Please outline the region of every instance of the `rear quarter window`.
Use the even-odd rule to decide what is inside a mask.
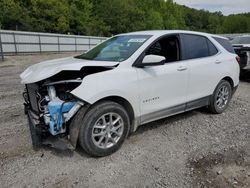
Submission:
[[[212,56],[217,54],[218,52],[218,50],[217,49],[211,41],[207,39],[209,51],[209,55]]]
[[[222,47],[223,45],[223,48],[227,50],[227,51],[231,53],[235,53],[235,51],[229,41],[229,40],[217,37],[213,37]]]

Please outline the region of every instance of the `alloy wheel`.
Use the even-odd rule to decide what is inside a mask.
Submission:
[[[229,89],[226,85],[222,85],[221,88],[220,88],[216,98],[216,104],[218,108],[223,109],[227,104],[229,100],[230,94]]]
[[[99,119],[98,119],[93,127],[92,132],[92,140],[95,145],[96,146],[100,148],[105,149],[109,148],[115,145],[120,139],[123,133],[124,129],[124,123],[122,118],[119,114],[112,112],[102,115]]]

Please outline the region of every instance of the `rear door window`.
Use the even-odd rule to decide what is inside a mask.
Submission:
[[[182,59],[185,60],[190,59],[201,58],[205,57],[210,56],[209,51],[207,40],[208,39],[202,36],[189,34],[181,34],[181,39],[183,46],[183,55]]]
[[[231,53],[235,53],[235,51],[229,41],[229,40],[217,37],[213,37],[219,44],[223,46],[223,48],[227,50],[227,51]]]

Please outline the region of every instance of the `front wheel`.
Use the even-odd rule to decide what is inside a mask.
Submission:
[[[118,150],[121,146],[129,133],[130,125],[129,117],[126,111],[122,106],[117,103],[109,101],[105,101],[97,104],[90,108],[83,118],[77,118],[82,120],[77,122],[81,124],[79,135],[79,142],[81,146],[88,154],[99,157],[106,156],[111,154]]]
[[[225,111],[228,106],[232,96],[232,87],[228,81],[224,80],[222,80],[217,86],[213,94],[210,99],[210,103],[209,108],[210,112],[217,114],[219,114]]]

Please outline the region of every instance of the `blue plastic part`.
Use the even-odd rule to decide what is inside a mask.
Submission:
[[[48,110],[50,114],[51,117],[49,126],[50,126],[49,130],[52,135],[56,135],[61,133],[62,129],[62,127],[65,122],[64,123],[63,113],[65,113],[69,112],[76,103],[77,102],[65,102],[60,100],[56,100],[48,103]]]

